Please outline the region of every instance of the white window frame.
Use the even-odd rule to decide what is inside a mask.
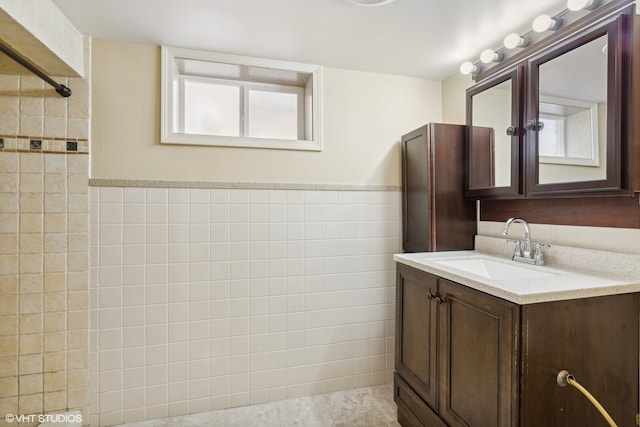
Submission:
[[[161,46],[161,143],[170,144],[201,145],[235,147],[246,147],[297,150],[322,151],[321,128],[321,66],[281,61],[236,55],[165,46]],[[176,97],[184,93],[173,89],[181,84],[183,76],[179,75],[175,62],[176,58],[232,64],[244,66],[251,66],[306,73],[310,74],[309,83],[301,92],[305,109],[304,116],[299,119],[304,122],[304,137],[296,140],[261,138],[188,134],[175,131],[174,125],[181,121],[179,108],[173,108],[182,104]],[[269,86],[261,87],[260,83],[250,82],[242,82],[243,86],[262,90]]]

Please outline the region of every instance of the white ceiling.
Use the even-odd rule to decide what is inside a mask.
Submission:
[[[540,13],[556,13],[566,8],[564,0],[400,0],[378,7],[359,6],[348,0],[53,0],[79,31],[88,36],[146,44],[175,46],[323,65],[338,68],[412,76],[442,81],[456,73],[461,62],[476,59],[482,49],[500,47],[505,34],[514,31],[523,33],[529,30],[533,19]]]

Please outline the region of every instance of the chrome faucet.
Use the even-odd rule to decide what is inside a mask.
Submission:
[[[528,224],[524,219],[512,217],[507,220],[502,230],[501,234],[507,237],[509,228],[512,223],[519,223],[523,225],[525,234],[524,242],[522,243],[518,240],[507,240],[510,242],[514,242],[515,246],[514,253],[512,257],[514,261],[537,265],[544,265],[544,258],[541,249],[542,246],[550,247],[548,244],[538,243],[534,245],[536,251],[532,253],[531,248],[530,229]]]

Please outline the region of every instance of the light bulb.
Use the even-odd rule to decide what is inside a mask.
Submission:
[[[567,8],[572,11],[578,11],[584,9],[588,10],[592,10],[596,8],[599,2],[598,0],[567,0]]]
[[[487,64],[493,62],[498,62],[501,58],[501,54],[497,53],[491,49],[486,49],[481,52],[480,58],[482,62]]]
[[[518,34],[516,33],[509,33],[504,39],[504,44],[505,48],[510,49],[523,46],[525,45],[525,39]]]
[[[547,15],[539,15],[533,22],[533,30],[537,32],[543,32],[549,30],[553,30],[557,29],[560,25],[561,21],[559,18],[553,18]]]
[[[479,70],[479,67],[475,65],[471,62],[469,61],[465,61],[467,62],[462,63],[460,67],[460,71],[461,73],[466,75],[470,74],[475,73]]]

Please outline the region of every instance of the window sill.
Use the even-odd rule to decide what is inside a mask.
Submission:
[[[301,140],[288,140],[264,138],[234,137],[203,135],[173,133],[162,137],[161,143],[166,144],[193,145],[215,146],[228,147],[257,148],[310,151],[322,151],[322,147],[320,141]]]

